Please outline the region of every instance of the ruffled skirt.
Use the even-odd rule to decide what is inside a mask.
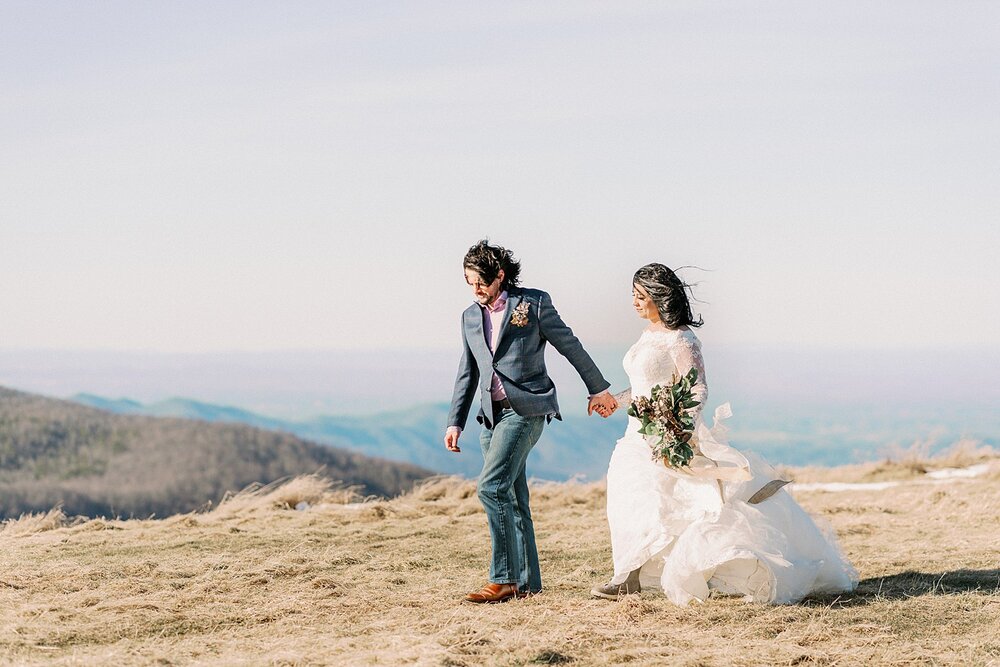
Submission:
[[[675,471],[652,459],[645,437],[637,433],[638,422],[631,418],[625,436],[618,441],[610,461],[607,482],[607,505],[615,573],[611,583],[622,583],[631,571],[640,568],[641,587],[659,589],[678,606],[707,599],[711,594],[739,595],[745,600],[777,604],[794,603],[809,595],[852,591],[858,583],[858,573],[842,555],[830,526],[809,516],[784,488],[756,505],[746,501],[777,475],[771,466],[753,453],[742,454],[727,444],[721,418],[728,415],[728,406],[717,412],[715,427],[698,426],[698,446],[706,455],[742,467],[740,475],[727,470],[713,478],[702,459],[701,476]]]

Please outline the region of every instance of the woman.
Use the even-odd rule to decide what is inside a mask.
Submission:
[[[607,511],[611,531],[614,573],[610,581],[591,590],[594,596],[611,600],[649,587],[661,589],[678,606],[716,594],[741,595],[747,600],[779,604],[793,603],[810,594],[850,591],[858,584],[857,571],[842,557],[831,529],[821,529],[784,489],[774,470],[763,459],[751,453],[743,454],[727,445],[721,420],[730,415],[728,403],[715,411],[715,425],[709,429],[700,416],[708,393],[700,343],[691,329],[703,323],[693,318],[685,284],[667,266],[653,263],[638,269],[633,280],[633,305],[641,317],[651,322],[623,359],[631,388],[615,397],[626,407],[634,396],[649,396],[654,385],[667,386],[694,367],[699,373],[691,392],[700,403],[695,409],[694,457],[686,468],[668,468],[660,459],[653,460],[647,438],[638,432],[639,421],[631,416],[625,434],[617,443],[609,465],[607,488]]]

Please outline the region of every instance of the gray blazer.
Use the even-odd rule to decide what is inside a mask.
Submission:
[[[534,289],[513,287],[508,289],[508,299],[497,341],[496,354],[491,353],[484,335],[483,311],[480,305],[474,303],[462,313],[463,352],[459,364],[447,426],[464,428],[477,389],[482,401],[476,420],[490,429],[495,422],[490,386],[494,372],[498,375],[513,410],[521,416],[546,416],[560,419],[555,387],[546,370],[544,356],[546,343],[550,342],[576,369],[591,395],[599,394],[610,386],[571,329],[563,322],[546,292]],[[512,314],[518,307],[526,319],[519,315],[517,324],[511,322]]]

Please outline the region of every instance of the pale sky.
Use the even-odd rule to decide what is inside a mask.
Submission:
[[[707,268],[682,274],[700,283],[705,340],[728,344],[847,349],[854,347],[947,350],[1000,347],[1000,230],[1000,4],[993,2],[449,2],[3,2],[0,18],[0,349],[80,349],[202,352],[301,349],[457,348],[459,313],[471,300],[460,269],[464,250],[484,235],[513,249],[524,264],[524,284],[545,289],[586,345],[628,344],[641,327],[630,308],[630,275],[647,261]]]

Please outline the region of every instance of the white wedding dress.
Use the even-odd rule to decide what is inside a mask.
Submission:
[[[709,428],[700,415],[696,421],[695,456],[690,469],[674,470],[651,458],[651,449],[635,418],[630,416],[625,435],[618,441],[611,458],[607,478],[607,511],[611,532],[614,569],[613,585],[622,583],[638,567],[641,587],[659,589],[679,606],[717,594],[738,595],[747,600],[778,604],[795,603],[810,594],[848,592],[857,586],[858,574],[840,551],[831,527],[813,520],[783,488],[756,505],[747,502],[757,491],[779,476],[760,456],[735,450],[727,444],[722,420],[730,415],[728,403],[716,410],[714,427]],[[693,392],[703,406],[708,393],[699,340],[687,326],[676,330],[645,330],[622,361],[630,382],[630,390],[618,396],[624,410],[632,396],[649,396],[653,385],[670,385],[674,372],[681,376],[695,366],[700,374]]]

